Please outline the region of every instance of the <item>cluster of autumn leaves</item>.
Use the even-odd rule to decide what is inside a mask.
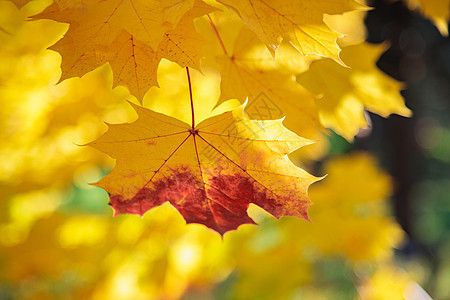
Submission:
[[[222,234],[243,224],[255,222],[246,214],[249,204],[254,203],[278,218],[284,216],[296,216],[308,219],[306,211],[310,203],[307,194],[307,187],[317,179],[292,163],[287,155],[312,142],[304,138],[323,141],[325,128],[330,128],[351,141],[360,128],[368,127],[364,109],[386,116],[392,113],[408,116],[410,112],[405,106],[399,92],[401,85],[376,69],[375,62],[385,47],[367,45],[361,32],[363,15],[367,7],[352,0],[332,1],[212,1],[191,0],[177,1],[54,1],[33,19],[49,19],[69,24],[68,32],[51,48],[62,55],[62,80],[80,76],[108,62],[111,67],[114,85],[123,85],[145,106],[158,110],[158,104],[149,88],[159,85],[162,93],[171,94],[166,89],[177,89],[174,84],[166,87],[159,73],[169,61],[187,69],[184,81],[188,86],[181,109],[179,100],[168,96],[165,105],[178,108],[178,112],[169,116],[134,105],[138,118],[134,123],[109,125],[109,131],[90,145],[118,160],[115,169],[97,184],[109,193],[115,214],[130,213],[142,215],[153,207],[169,202],[181,213],[188,223],[200,223]],[[206,78],[220,81],[219,95],[198,89]],[[299,156],[310,157],[322,152],[325,146],[320,143]],[[230,110],[236,100],[247,105]],[[190,72],[201,72],[191,79]]]
[[[0,294],[25,299],[95,298],[106,299],[135,299],[215,296],[222,287],[231,299],[286,299],[298,296],[304,299],[335,298],[346,288],[341,280],[333,287],[332,270],[320,268],[337,261],[340,274],[348,271],[354,295],[370,299],[403,299],[411,278],[391,263],[393,248],[399,244],[403,233],[398,224],[388,216],[387,199],[391,192],[391,181],[369,154],[358,154],[332,159],[322,171],[329,177],[310,188],[309,196],[315,204],[307,211],[312,223],[294,218],[275,219],[252,204],[248,214],[261,226],[243,226],[221,240],[217,234],[198,225],[188,225],[168,203],[146,213],[143,219],[128,215],[112,218],[101,190],[85,185],[104,176],[99,166],[114,164],[93,148],[76,146],[94,140],[106,130],[103,121],[116,124],[135,121],[136,113],[124,99],[130,100],[140,115],[171,121],[164,129],[177,128],[190,139],[184,144],[191,155],[172,156],[174,165],[187,163],[198,165],[197,156],[201,158],[205,179],[216,178],[217,171],[206,167],[221,166],[222,179],[234,179],[244,172],[197,136],[202,137],[233,160],[245,164],[248,175],[257,167],[277,169],[289,163],[284,156],[305,141],[293,133],[318,141],[291,154],[292,160],[318,158],[325,154],[327,146],[323,128],[329,128],[350,140],[366,122],[364,108],[385,116],[391,113],[409,114],[398,93],[401,85],[377,70],[374,63],[387,46],[366,45],[362,21],[366,9],[352,3],[343,15],[310,15],[320,28],[344,34],[338,40],[341,62],[312,54],[304,56],[286,40],[275,51],[263,43],[260,33],[278,29],[273,24],[258,31],[246,7],[235,7],[239,14],[213,1],[197,2],[163,1],[179,5],[162,10],[167,18],[160,27],[166,32],[154,47],[137,48],[144,43],[125,29],[109,40],[99,38],[76,65],[87,69],[70,71],[71,54],[91,46],[86,40],[89,29],[76,44],[71,44],[68,28],[78,31],[81,25],[95,23],[99,16],[81,23],[76,20],[68,26],[45,19],[36,20],[36,14],[62,13],[65,9],[78,16],[88,12],[86,5],[108,3],[129,5],[132,1],[58,1],[41,13],[53,1],[45,0],[0,0],[0,138],[0,185]],[[131,124],[112,125],[109,130],[123,130],[118,140],[129,134],[151,136],[161,123],[139,118],[134,125],[145,124],[137,129]],[[149,157],[152,152],[158,160],[181,141],[158,141],[158,149],[148,140],[142,152],[138,146],[133,155]],[[292,180],[270,175],[256,178],[279,192],[286,182],[290,192],[305,191],[305,186],[292,189]],[[164,53],[169,40],[181,45],[191,42],[184,50],[195,63],[182,62],[179,54]],[[144,79],[159,84],[140,96],[137,88],[138,70],[149,70]],[[189,67],[198,135],[188,135],[192,119],[189,86],[185,66]],[[116,163],[125,167],[146,168],[140,160]],[[110,153],[119,156],[134,147],[122,144]],[[62,78],[76,76],[59,83],[61,58],[56,52],[45,50],[50,46],[62,53]],[[173,179],[164,192],[183,193]],[[215,123],[218,135],[203,126],[224,119],[224,123]],[[302,169],[290,165],[289,170],[311,178]],[[284,121],[254,122],[249,119],[279,119],[285,115]],[[271,22],[279,20],[257,11],[258,15]],[[276,45],[279,41],[268,35],[267,43]],[[161,178],[187,179],[166,173]],[[247,98],[246,117],[240,113]],[[192,199],[187,198],[173,204],[180,206]],[[148,65],[147,55],[159,63]],[[108,60],[115,76],[107,65],[94,69]],[[242,207],[232,207],[233,212],[243,212]],[[185,34],[177,37],[176,30],[186,30]],[[244,134],[244,139],[231,139],[238,134]],[[112,82],[127,86],[112,88]],[[124,26],[132,26],[132,22],[118,22]],[[137,105],[139,101],[154,113]],[[103,15],[112,11],[96,9]],[[285,36],[295,44],[294,35]],[[114,41],[113,52],[106,52]],[[203,148],[196,152],[194,143]],[[200,7],[206,11],[193,11]]]

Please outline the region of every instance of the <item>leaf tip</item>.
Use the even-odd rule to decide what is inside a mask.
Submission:
[[[334,60],[343,67],[346,68],[351,69],[351,67],[344,62],[341,58],[340,56],[342,52],[342,51],[339,47],[339,50],[336,56],[332,57],[333,61]]]

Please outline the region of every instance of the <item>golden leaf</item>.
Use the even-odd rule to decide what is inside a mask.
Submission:
[[[221,0],[220,2],[230,7],[237,12],[244,22],[258,37],[268,48],[274,56],[283,39],[287,40],[299,50],[303,55],[315,54],[331,58],[342,64],[342,62],[339,57],[339,47],[335,40],[341,35],[330,29],[323,21],[324,13],[329,14],[338,14],[365,7],[351,0],[330,0],[324,1],[306,0],[302,1],[292,0],[269,1],[261,0]]]
[[[109,62],[113,70],[115,85],[124,85],[128,87],[131,93],[141,100],[150,87],[158,85],[156,73],[160,58],[167,58],[182,65],[199,69],[200,65],[202,39],[193,26],[193,19],[214,10],[211,6],[207,5],[200,0],[191,0],[179,2],[172,1],[130,2],[96,1],[86,2],[82,8],[71,0],[67,3],[56,2],[36,17],[41,18],[47,18],[62,22],[70,23],[70,27],[64,38],[51,48],[63,55],[61,80],[75,76],[81,76],[95,68]]]
[[[386,47],[366,44],[360,44],[343,48],[342,56],[344,60],[351,68],[346,68],[339,65],[329,59],[319,60],[312,63],[308,71],[298,76],[298,82],[312,92],[322,97],[317,102],[321,122],[325,127],[330,128],[347,139],[351,141],[361,128],[368,127],[364,115],[364,108],[385,117],[394,113],[404,116],[410,116],[411,112],[405,105],[400,92],[403,85],[378,69],[375,63]]]

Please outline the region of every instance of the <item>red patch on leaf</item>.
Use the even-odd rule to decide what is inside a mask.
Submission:
[[[147,211],[166,202],[170,202],[172,206],[176,208],[188,223],[195,223],[202,224],[218,232],[222,235],[228,231],[237,229],[241,224],[256,224],[248,215],[247,210],[250,203],[254,203],[276,216],[286,215],[286,208],[273,197],[269,197],[266,190],[259,188],[255,182],[239,174],[214,176],[206,183],[199,182],[193,175],[189,169],[183,169],[182,171],[174,172],[172,176],[152,183],[153,188],[143,187],[132,199],[124,200],[121,195],[112,195],[110,204],[114,209],[116,215],[124,213],[143,215]],[[307,205],[307,203],[301,203],[301,207]]]

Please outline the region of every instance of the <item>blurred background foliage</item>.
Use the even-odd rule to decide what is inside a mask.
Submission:
[[[310,196],[314,204],[309,210],[311,223],[293,218],[275,219],[256,206],[250,207],[250,214],[260,225],[245,225],[223,237],[199,225],[186,225],[180,215],[168,204],[149,211],[144,217],[123,214],[113,219],[104,190],[87,185],[103,177],[115,165],[112,160],[90,148],[80,146],[94,139],[107,129],[103,122],[118,123],[133,120],[135,114],[124,100],[131,97],[124,87],[112,88],[112,73],[106,65],[80,78],[73,78],[59,83],[61,57],[57,53],[45,49],[61,38],[68,26],[47,20],[28,20],[52,1],[35,0],[20,9],[12,2],[1,0],[0,7],[0,299],[310,299],[428,299],[422,287],[435,299],[450,299],[449,221],[450,205],[450,134],[448,106],[449,97],[450,43],[421,12],[409,10],[404,2],[376,1],[368,3],[375,8],[367,14],[368,41],[374,43],[388,42],[387,50],[378,61],[378,67],[391,76],[405,83],[404,97],[414,116],[408,119],[393,115],[387,120],[371,113],[371,132],[363,131],[352,144],[333,132],[328,139],[328,154],[318,161],[307,164],[314,174],[329,174],[326,178],[310,188]],[[179,107],[163,101],[152,104],[150,98],[165,98],[157,88],[151,88],[145,105],[177,116]],[[196,99],[218,92],[214,82],[201,82],[201,75],[194,72],[198,85]],[[170,94],[187,105],[184,80]],[[170,86],[179,81],[176,75],[161,77],[161,84]],[[434,1],[407,1],[411,9]],[[171,70],[178,67],[163,61],[160,70]],[[206,118],[212,107],[202,107],[201,115]],[[446,28],[441,21],[434,21],[444,35]],[[221,108],[236,106],[233,102]],[[174,69],[166,74],[178,74]]]

